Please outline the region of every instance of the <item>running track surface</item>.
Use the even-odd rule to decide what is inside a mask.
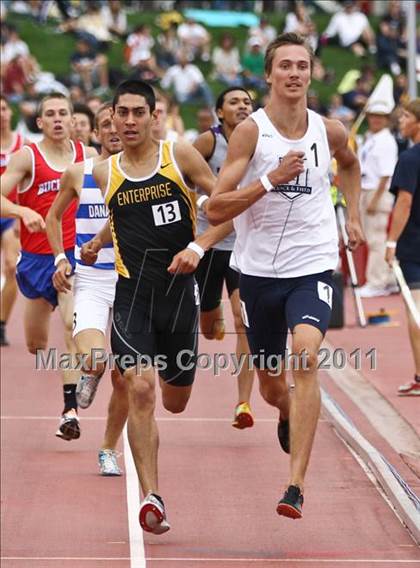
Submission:
[[[165,501],[172,530],[162,537],[143,535],[135,523],[131,539],[132,552],[139,557],[130,558],[129,509],[136,514],[138,505],[132,471],[120,478],[101,478],[97,473],[96,452],[101,442],[110,387],[109,372],[103,378],[100,391],[91,409],[81,412],[82,435],[79,441],[65,442],[54,437],[62,404],[62,390],[57,372],[35,372],[33,357],[25,352],[22,329],[22,305],[19,301],[8,331],[12,345],[1,352],[2,388],[2,567],[7,568],[104,568],[247,568],[292,567],[337,568],[341,567],[388,568],[402,566],[420,566],[419,550],[378,490],[326,420],[321,418],[307,478],[303,520],[295,521],[279,517],[274,510],[287,482],[288,457],[280,451],[276,437],[276,412],[263,403],[255,386],[253,396],[253,407],[257,422],[251,430],[237,431],[229,425],[237,394],[235,380],[227,370],[217,379],[211,372],[199,371],[188,410],[181,415],[172,416],[159,405],[157,411],[161,438],[160,455],[160,491]],[[200,352],[234,352],[234,338],[228,335],[222,344],[200,340]],[[60,335],[60,323],[55,313],[51,329],[51,347]],[[347,338],[355,331],[340,331]],[[127,509],[127,481],[129,488]]]

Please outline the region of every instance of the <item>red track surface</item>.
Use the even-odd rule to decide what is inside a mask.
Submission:
[[[145,536],[146,566],[154,568],[195,568],[340,567],[384,568],[420,565],[420,555],[406,530],[327,421],[320,422],[307,480],[303,520],[297,521],[281,518],[274,511],[287,479],[288,457],[280,451],[276,437],[276,413],[263,403],[255,387],[252,403],[257,421],[251,430],[237,431],[229,425],[236,396],[235,381],[226,370],[219,379],[202,370],[198,375],[189,407],[182,416],[171,416],[159,406],[161,443],[160,452],[160,489],[165,500],[172,531],[161,537]],[[9,331],[12,346],[2,349],[2,565],[6,568],[50,568],[71,566],[75,568],[130,567],[130,556],[125,477],[104,479],[97,474],[96,453],[102,437],[106,405],[110,390],[106,377],[92,409],[82,412],[82,435],[79,441],[64,442],[54,437],[62,404],[62,390],[57,372],[34,372],[34,358],[25,352],[21,322],[21,305],[17,305]],[[380,331],[380,339],[395,344],[395,336],[408,351],[405,327]],[[229,337],[222,343],[200,342],[200,352],[234,351],[233,337]],[[345,346],[354,339],[354,328],[330,333],[329,339]],[[51,338],[60,336],[60,323],[54,317]],[[406,355],[398,353],[399,366],[411,368]],[[354,407],[341,396],[340,404],[350,413]],[[405,409],[414,407],[412,401],[396,400]],[[394,382],[398,383],[407,378],[404,371]],[[377,377],[378,387],[389,388]]]

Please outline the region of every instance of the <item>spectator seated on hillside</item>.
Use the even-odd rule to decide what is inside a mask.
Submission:
[[[348,128],[350,124],[355,118],[355,112],[349,108],[344,105],[341,95],[337,94],[333,94],[330,99],[330,104],[328,108],[327,115],[329,119],[335,119],[340,121]]]
[[[318,47],[319,36],[318,35],[315,23],[313,22],[303,1],[297,0],[294,5],[294,10],[286,14],[285,25],[283,32],[284,33],[294,32],[305,37],[315,53]]]
[[[112,36],[109,30],[99,3],[91,0],[86,3],[86,12],[79,17],[67,21],[62,24],[59,29],[65,32],[73,32],[77,38],[86,39],[93,47],[99,51],[107,51],[112,40]]]
[[[264,63],[264,55],[262,51],[262,46],[260,40],[256,37],[250,38],[249,42],[250,51],[245,53],[242,59],[242,66],[243,70],[242,73],[244,81],[244,85],[249,88],[264,91],[266,90]]]
[[[381,20],[379,26],[379,32],[377,38],[377,62],[379,68],[391,71],[392,75],[399,75],[406,64],[407,50],[405,20],[399,2],[393,1],[390,2],[388,11]]]
[[[167,28],[157,35],[156,56],[158,66],[162,69],[166,69],[176,63],[176,55],[180,49],[181,43],[178,37],[177,31],[178,25],[177,23],[173,23]]]
[[[177,31],[179,39],[181,43],[181,48],[186,52],[189,62],[199,57],[204,61],[210,61],[210,51],[211,37],[207,30],[202,25],[198,23],[192,18],[188,18],[184,23],[180,24]]]
[[[12,102],[18,102],[22,99],[29,85],[34,82],[40,69],[36,60],[30,53],[28,45],[20,38],[17,28],[12,25],[3,23],[1,27],[2,44],[0,54],[0,72],[2,91]]]
[[[356,81],[354,88],[347,92],[342,94],[344,105],[357,113],[361,111],[365,105],[369,97],[372,90],[372,82],[361,75]]]
[[[255,27],[251,27],[249,30],[247,44],[247,45],[250,50],[250,40],[253,38],[257,38],[260,42],[262,51],[265,52],[268,44],[276,38],[278,34],[275,28],[269,24],[269,22],[266,18],[262,17],[259,25]]]
[[[321,40],[322,44],[331,44],[336,43],[346,49],[350,48],[357,57],[361,57],[365,55],[366,48],[372,53],[376,53],[375,35],[365,14],[359,11],[357,4],[354,0],[346,0],[343,4],[343,10],[333,15],[326,29],[322,35]]]
[[[108,65],[108,60],[105,54],[99,54],[86,39],[78,39],[76,43],[76,50],[70,58],[71,68],[73,72],[71,78],[71,82],[82,87],[85,92],[89,92],[96,86],[98,93],[105,93],[109,88]]]
[[[308,108],[319,114],[323,116],[327,116],[328,110],[326,106],[320,100],[318,95],[316,91],[312,89],[310,89],[307,94],[307,104]]]
[[[102,19],[109,33],[118,38],[125,38],[127,34],[127,18],[125,9],[120,0],[110,0],[101,8]]]
[[[212,61],[214,66],[213,77],[217,80],[230,87],[233,86],[240,86],[244,83],[242,77],[240,74],[242,69],[240,61],[239,49],[235,45],[235,41],[232,35],[228,33],[226,33],[221,36],[220,45],[215,47],[212,56]]]
[[[153,57],[152,50],[155,44],[154,40],[151,33],[150,27],[144,24],[139,24],[128,37],[126,43],[124,50],[124,57],[130,68],[135,68],[140,61],[145,61],[149,60]]]
[[[201,70],[195,65],[189,62],[187,53],[181,50],[177,58],[178,62],[167,70],[161,81],[161,87],[165,90],[173,87],[175,99],[179,104],[194,102],[201,99],[209,106],[213,106],[213,96],[209,87],[205,80]]]

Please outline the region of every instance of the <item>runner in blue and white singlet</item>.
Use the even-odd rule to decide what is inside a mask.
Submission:
[[[84,171],[83,186],[80,192],[79,207],[76,216],[76,237],[75,256],[76,264],[74,288],[74,319],[73,336],[86,329],[98,329],[105,335],[107,329],[115,295],[115,288],[117,277],[115,270],[115,256],[112,242],[107,245],[99,251],[97,261],[92,265],[88,266],[84,264],[80,257],[80,250],[82,246],[93,238],[102,229],[108,218],[107,208],[101,190],[97,187],[92,175],[93,159],[84,161]]]

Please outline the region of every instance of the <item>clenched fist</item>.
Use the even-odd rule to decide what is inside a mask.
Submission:
[[[283,158],[277,168],[269,173],[269,178],[274,187],[279,184],[287,183],[298,176],[299,174],[303,173],[305,169],[304,165],[305,153],[301,151],[290,150]]]

